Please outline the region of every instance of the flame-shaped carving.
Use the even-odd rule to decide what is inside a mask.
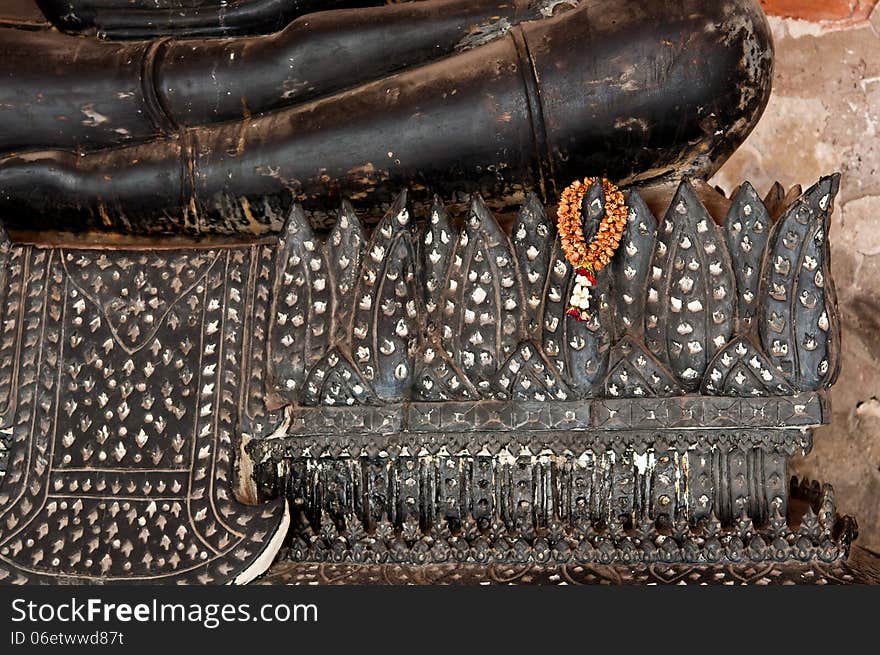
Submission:
[[[607,317],[601,290],[608,286],[607,269],[603,269],[597,277],[597,287],[592,290],[597,309],[586,322],[576,321],[566,316],[568,301],[575,284],[573,268],[567,262],[557,238],[553,251],[552,264],[547,279],[543,322],[542,347],[549,360],[554,366],[565,383],[581,397],[592,396],[606,369],[611,338],[606,326],[610,321],[599,317]]]
[[[293,401],[298,396],[307,371],[326,351],[329,341],[331,326],[331,298],[330,279],[326,260],[301,207],[296,204],[291,211],[278,246],[276,275],[280,283],[276,288],[271,311],[268,347],[271,388],[283,398]]]
[[[377,395],[384,400],[399,400],[408,396],[413,376],[413,362],[420,335],[422,310],[420,288],[417,278],[415,234],[405,192],[400,194],[374,232],[364,257],[354,299],[355,304],[352,331],[352,355],[364,378],[370,382]]]
[[[525,313],[527,320],[527,333],[531,339],[540,340],[541,328],[541,312],[544,302],[544,294],[549,265],[552,254],[554,228],[550,223],[541,203],[534,194],[530,194],[520,211],[513,227],[513,245],[516,255],[525,303]]]
[[[461,369],[482,392],[490,393],[490,379],[518,344],[522,333],[522,300],[515,262],[509,240],[479,195],[472,200],[468,218],[459,237],[442,296],[442,343],[447,350],[455,354],[456,360]]]
[[[433,332],[438,329],[441,311],[440,301],[451,258],[455,245],[455,233],[445,208],[438,196],[434,196],[427,225],[422,236],[422,256],[425,305],[428,331]]]
[[[321,252],[300,209],[293,212],[280,247],[269,342],[274,386],[283,398],[296,403],[298,381],[306,377],[313,383],[302,402],[335,404],[397,402],[413,398],[424,402],[469,401],[490,398],[522,400],[566,400],[604,395],[619,398],[693,393],[742,396],[783,395],[827,386],[833,381],[839,340],[833,287],[829,279],[826,229],[837,178],[826,178],[772,226],[773,215],[747,182],[737,190],[722,229],[714,223],[690,183],[681,183],[661,226],[637,191],[628,192],[628,223],[612,263],[600,271],[592,295],[590,320],[582,323],[565,316],[575,277],[561,250],[554,226],[535,197],[531,197],[512,223],[510,240],[478,195],[473,198],[462,230],[455,236],[450,218],[437,197],[419,237],[402,195],[365,244],[360,224],[347,202]],[[601,215],[588,214],[584,234],[595,233]],[[767,196],[776,205],[789,201],[787,197],[778,188]]]
[[[628,334],[641,338],[644,327],[644,307],[645,287],[656,240],[657,221],[638,191],[632,189],[626,196],[628,215],[627,224],[621,239],[620,247],[611,264],[613,275],[613,300],[615,304],[617,329],[618,336]]]
[[[785,190],[779,182],[775,181],[766,195],[763,202],[771,218],[771,222],[775,222],[782,210],[782,205],[785,198]],[[735,197],[734,193],[731,197]]]
[[[786,210],[785,215],[773,226],[762,274],[762,302],[759,312],[761,342],[770,360],[798,390],[813,390],[831,384],[837,373],[840,341],[835,292],[830,277],[830,253],[827,236],[829,219],[839,184],[839,174],[822,179]]]
[[[700,201],[690,183],[685,181],[679,186],[658,234],[647,291],[645,325],[647,346],[660,360],[667,364],[682,386],[689,391],[696,390],[711,358],[725,346],[732,333],[735,308],[734,299],[734,279],[728,254],[720,231]]]
[[[761,274],[761,265],[771,227],[771,220],[768,211],[751,184],[746,181],[739,189],[727,214],[724,227],[726,240],[731,258],[737,264],[732,268],[736,278],[738,311],[741,333],[750,331],[758,305],[758,291]]]
[[[439,402],[453,400],[477,400],[480,394],[454,361],[450,352],[442,347],[440,335],[444,286],[457,239],[447,212],[440,199],[435,194],[421,242],[426,320],[426,338],[417,356],[417,367],[412,395],[414,399],[426,402]]]
[[[349,202],[344,200],[337,221],[327,238],[324,247],[324,255],[327,262],[331,263],[333,303],[334,331],[331,342],[343,342],[348,340],[354,303],[353,302],[355,287],[362,259],[364,245],[366,241],[361,224]]]

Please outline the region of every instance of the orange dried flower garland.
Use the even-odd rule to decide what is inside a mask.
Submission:
[[[557,210],[558,228],[562,247],[567,259],[576,270],[575,287],[566,313],[580,321],[589,321],[589,288],[595,286],[595,274],[610,262],[619,245],[626,225],[628,214],[622,192],[606,178],[601,179],[605,199],[604,216],[594,238],[587,244],[583,229],[582,202],[588,190],[597,178],[586,177],[583,181],[577,180],[565,189],[561,195]]]

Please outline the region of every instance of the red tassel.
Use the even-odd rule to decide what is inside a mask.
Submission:
[[[589,283],[589,286],[595,286],[596,282],[595,276],[592,270],[588,268],[584,267],[576,268],[576,274],[586,277]]]
[[[580,322],[586,322],[590,320],[590,315],[586,311],[582,311],[575,307],[569,307],[566,313],[569,316]]]

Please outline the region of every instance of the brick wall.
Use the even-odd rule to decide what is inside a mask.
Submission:
[[[760,0],[766,14],[815,21],[856,21],[866,19],[879,0]]]

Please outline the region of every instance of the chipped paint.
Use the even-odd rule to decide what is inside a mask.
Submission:
[[[87,104],[80,109],[81,112],[87,119],[82,121],[82,124],[89,127],[97,127],[110,121],[109,117],[96,111],[93,104]]]
[[[511,22],[506,18],[502,18],[494,21],[475,26],[468,31],[467,35],[456,44],[454,50],[460,52],[468,50],[484,45],[504,36],[508,33],[512,26]]]

